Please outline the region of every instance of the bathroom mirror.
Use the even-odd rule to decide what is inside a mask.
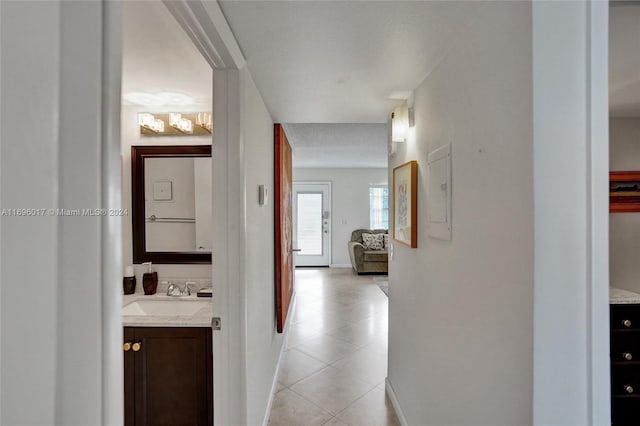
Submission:
[[[182,264],[211,263],[212,229],[212,169],[210,145],[182,145],[178,146],[135,146],[131,147],[132,169],[132,211],[133,257],[134,263],[150,262],[162,264]]]

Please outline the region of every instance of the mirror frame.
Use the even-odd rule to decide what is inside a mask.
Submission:
[[[144,160],[148,158],[189,157],[211,157],[212,149],[211,145],[166,145],[162,146],[131,146],[132,199],[132,231],[133,253],[133,264],[139,264],[145,262],[152,262],[158,264],[212,264],[212,256],[211,252],[152,252],[146,251],[146,242],[144,180],[145,173]]]

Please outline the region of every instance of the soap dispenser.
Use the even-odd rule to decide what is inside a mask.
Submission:
[[[135,293],[136,281],[134,270],[133,266],[126,266],[123,281],[123,293],[126,295]]]
[[[156,293],[158,283],[158,279],[157,272],[152,271],[152,262],[146,262],[142,264],[148,266],[148,271],[143,274],[143,287],[145,295],[152,295]]]

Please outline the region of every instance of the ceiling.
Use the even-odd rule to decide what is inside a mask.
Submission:
[[[387,168],[387,124],[332,124],[285,124],[285,130],[288,139],[293,149],[293,164],[295,168]]]
[[[437,65],[464,27],[465,22],[483,5],[473,2],[387,1],[222,1],[221,8],[242,50],[253,78],[274,120],[286,124],[285,131],[294,150],[294,167],[387,167],[387,120],[398,99],[405,99]]]
[[[413,90],[440,61],[453,39],[460,33],[464,23],[482,4],[475,2],[393,1],[223,1],[219,4],[243,52],[252,75],[275,121],[289,123],[385,123],[396,102],[387,98],[395,90]]]
[[[123,68],[122,83],[123,105],[140,105],[149,107],[150,112],[159,112],[177,109],[182,112],[201,110],[211,111],[212,105],[212,71],[210,66],[205,60],[162,2],[146,1],[125,1],[123,5]]]
[[[640,3],[626,5],[618,3],[610,8],[610,46],[609,59],[610,115],[615,116],[640,116]]]

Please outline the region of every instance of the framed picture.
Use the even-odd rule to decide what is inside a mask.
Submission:
[[[610,202],[609,212],[617,212],[640,212],[640,171],[623,171],[619,172],[610,172],[610,184],[609,188]]]
[[[274,195],[275,213],[275,285],[276,319],[277,333],[283,333],[294,290],[294,274],[292,238],[293,234],[292,217],[292,151],[282,125],[277,123],[274,127],[275,163]]]
[[[417,161],[409,161],[393,169],[393,211],[392,219],[393,229],[393,239],[398,242],[409,246],[413,248],[417,248]]]

